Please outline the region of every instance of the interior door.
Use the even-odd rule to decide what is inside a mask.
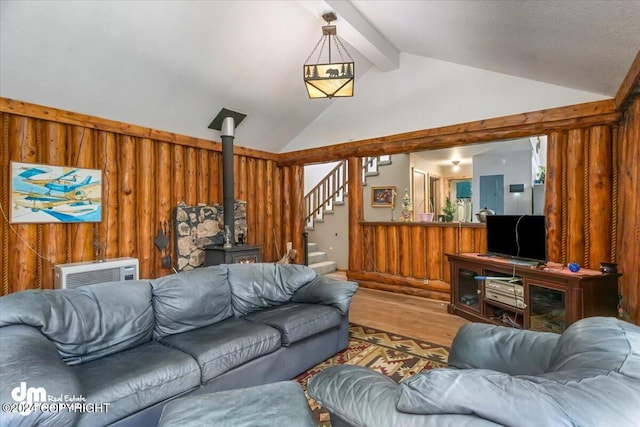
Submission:
[[[492,210],[497,214],[504,214],[504,175],[487,175],[485,176],[480,176],[480,204],[479,209],[482,209],[486,207]]]
[[[419,213],[428,212],[428,206],[425,205],[426,201],[426,174],[422,171],[416,168],[412,168],[412,195],[414,215],[414,220],[417,221]]]
[[[434,212],[435,216],[441,214],[442,201],[441,200],[441,177],[435,175],[429,174],[428,177],[428,184],[429,188],[428,199],[429,203],[428,210],[425,210],[425,212]]]

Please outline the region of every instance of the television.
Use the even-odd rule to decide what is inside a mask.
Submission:
[[[545,264],[547,260],[546,227],[545,216],[541,215],[486,215],[487,249],[488,254],[519,260],[534,261]]]

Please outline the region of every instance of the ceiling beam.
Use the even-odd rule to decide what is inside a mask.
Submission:
[[[332,10],[339,16],[336,22],[338,29],[338,35],[369,60],[380,70],[384,72],[395,70],[399,67],[399,51],[370,23],[361,14],[349,1],[339,0],[328,0],[324,1],[301,1],[310,11],[320,17],[323,13]]]

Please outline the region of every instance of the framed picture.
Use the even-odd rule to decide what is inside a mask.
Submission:
[[[371,187],[371,207],[388,207],[393,208],[395,203],[396,187],[394,186],[381,186],[377,187]]]
[[[56,223],[101,222],[102,195],[102,174],[101,170],[27,163],[11,162],[11,223]]]

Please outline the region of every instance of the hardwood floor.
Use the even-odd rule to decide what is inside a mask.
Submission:
[[[432,300],[424,298],[365,288],[361,287],[353,297],[349,315],[351,322],[419,339],[446,346],[450,346],[455,335],[461,326],[469,322],[461,317],[453,315],[447,313],[447,302]],[[345,281],[345,273],[338,272],[330,275]]]

